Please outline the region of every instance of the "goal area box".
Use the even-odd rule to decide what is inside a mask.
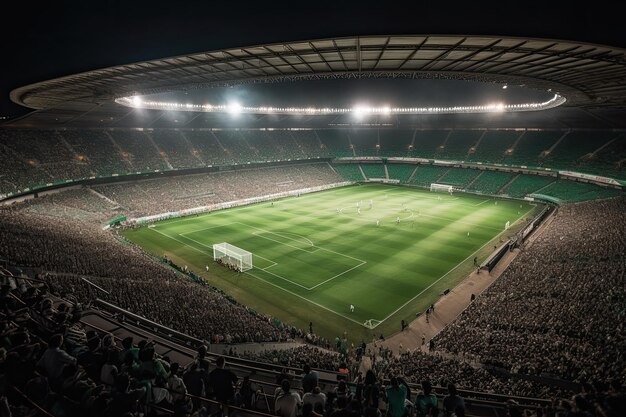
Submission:
[[[242,272],[243,272],[253,269],[252,253],[240,248],[225,242],[213,245],[213,257],[214,261],[220,261],[225,264],[233,267]]]

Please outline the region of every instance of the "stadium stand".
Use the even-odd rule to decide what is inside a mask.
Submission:
[[[321,142],[328,151],[335,157],[350,157],[355,156],[347,132],[342,130],[324,129],[326,130],[316,130],[316,133]]]
[[[523,132],[513,131],[499,131],[488,131],[482,138],[479,145],[476,147],[475,152],[470,155],[469,160],[472,161],[498,163],[502,162],[505,157],[505,153],[510,149]]]
[[[447,140],[444,148],[438,153],[438,158],[452,160],[462,161],[467,159],[471,147],[476,144],[480,137],[482,136],[483,132],[477,131],[455,130],[450,135]]]
[[[514,174],[504,172],[490,171],[484,171],[468,186],[468,190],[479,192],[485,194],[497,194],[502,187],[514,177]]]
[[[539,176],[520,174],[499,193],[513,197],[520,198],[534,192],[538,192],[545,187],[555,181],[555,177],[543,176]]]
[[[92,130],[88,131],[80,130],[66,130],[58,132],[71,146],[78,155],[84,157],[85,162],[89,163],[90,168],[99,176],[109,176],[116,174],[127,172],[131,169],[130,165],[121,156],[120,151],[116,149],[110,138],[104,131],[98,130]]]
[[[547,131],[525,131],[516,146],[510,154],[505,154],[504,163],[517,165],[540,166],[540,155],[551,147],[563,134],[563,132],[546,130]]]
[[[182,133],[190,142],[193,146],[192,153],[196,154],[206,165],[224,165],[230,163],[223,147],[218,141],[215,135],[210,131],[191,130]]]
[[[457,187],[464,188],[475,178],[480,174],[480,171],[472,169],[454,168],[450,168],[442,177],[437,180],[438,183],[447,184],[453,185]]]
[[[429,187],[431,183],[435,183],[448,172],[450,168],[437,166],[420,165],[415,172],[412,181],[411,179],[411,184],[417,185],[425,187]]]
[[[408,156],[409,146],[411,143],[415,130],[411,129],[379,129],[380,150],[379,153],[380,156]]]
[[[333,166],[335,169],[345,180],[350,181],[363,181],[364,179],[363,175],[362,175],[358,164],[338,164]]]
[[[201,167],[205,164],[192,153],[190,144],[182,134],[175,130],[164,130],[158,129],[146,133],[160,151],[162,157],[168,161],[174,169]]]
[[[74,129],[52,130],[0,129],[0,156],[8,168],[0,178],[0,194],[16,193],[28,189],[43,187],[49,184],[96,177],[107,177],[142,172],[189,169],[211,166],[234,165],[281,160],[365,156],[397,156],[464,160],[483,163],[497,163],[565,169],[619,178],[624,178],[626,136],[620,131],[512,131],[460,130],[360,129],[352,130],[330,129],[304,130],[216,130],[170,129],[132,130]],[[552,147],[550,154],[543,153]]]
[[[447,327],[433,340],[437,350],[474,359],[514,373],[536,375],[588,383],[623,377],[620,373],[625,367],[622,347],[626,344],[623,315],[623,254],[626,250],[624,239],[626,235],[626,198],[563,206],[535,242],[527,246],[496,282],[472,304],[454,323]]]
[[[361,164],[361,166],[365,175],[368,179],[371,178],[386,178],[383,164]]]
[[[434,157],[437,151],[444,144],[446,137],[452,132],[443,130],[436,131],[434,130],[417,130],[413,139],[413,148],[410,154],[415,157],[432,158]]]
[[[140,131],[128,130],[114,130],[116,131],[106,132],[121,150],[123,156],[129,160],[134,170],[138,171],[157,170],[163,170],[168,168],[162,156],[160,156],[154,144],[146,134]]]
[[[595,132],[593,131],[572,131],[564,137],[552,151],[545,158],[544,165],[555,168],[576,170],[580,163],[581,158],[599,148],[618,136],[616,132],[606,131]]]
[[[94,190],[120,205],[124,214],[136,217],[194,208],[224,202],[234,201],[246,198],[340,182],[341,178],[325,163],[292,166],[272,167],[163,178],[134,182],[130,184],[112,184],[93,186]]]
[[[536,192],[539,194],[545,194],[560,200],[573,202],[578,201],[582,201],[595,199],[616,197],[620,195],[621,191],[604,188],[591,184],[581,183],[565,180],[558,180]]]
[[[390,179],[396,179],[403,183],[407,183],[409,179],[415,170],[417,166],[415,165],[402,164],[398,164],[392,163],[394,164],[387,164],[387,168]]]

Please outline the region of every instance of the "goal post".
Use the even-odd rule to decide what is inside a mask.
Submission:
[[[432,183],[431,183],[430,187],[430,191],[433,192],[445,192],[452,193],[453,191],[453,186],[451,185]]]
[[[247,271],[253,268],[252,253],[225,242],[213,245],[213,255],[214,261],[222,263],[229,267],[232,267],[242,272]]]

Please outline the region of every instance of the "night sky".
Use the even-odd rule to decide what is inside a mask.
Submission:
[[[38,5],[34,2],[13,2],[11,12],[4,3],[0,18],[0,30],[3,54],[0,82],[0,116],[16,116],[29,111],[9,101],[9,92],[16,87],[56,77],[104,67],[201,51],[266,43],[340,36],[402,34],[449,34],[498,35],[566,39],[626,47],[626,33],[618,2],[590,2],[582,8],[572,1],[557,7],[549,1],[483,2],[415,1],[289,1],[157,1],[110,0],[106,1],[50,1]]]

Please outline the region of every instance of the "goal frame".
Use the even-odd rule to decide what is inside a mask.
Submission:
[[[230,267],[232,266],[240,272],[244,272],[253,269],[252,253],[223,241],[223,243],[213,244],[213,260],[217,262],[221,261]]]
[[[451,185],[445,184],[431,183],[430,186],[430,191],[433,192],[447,192],[451,194],[453,193],[454,189],[455,188]]]

